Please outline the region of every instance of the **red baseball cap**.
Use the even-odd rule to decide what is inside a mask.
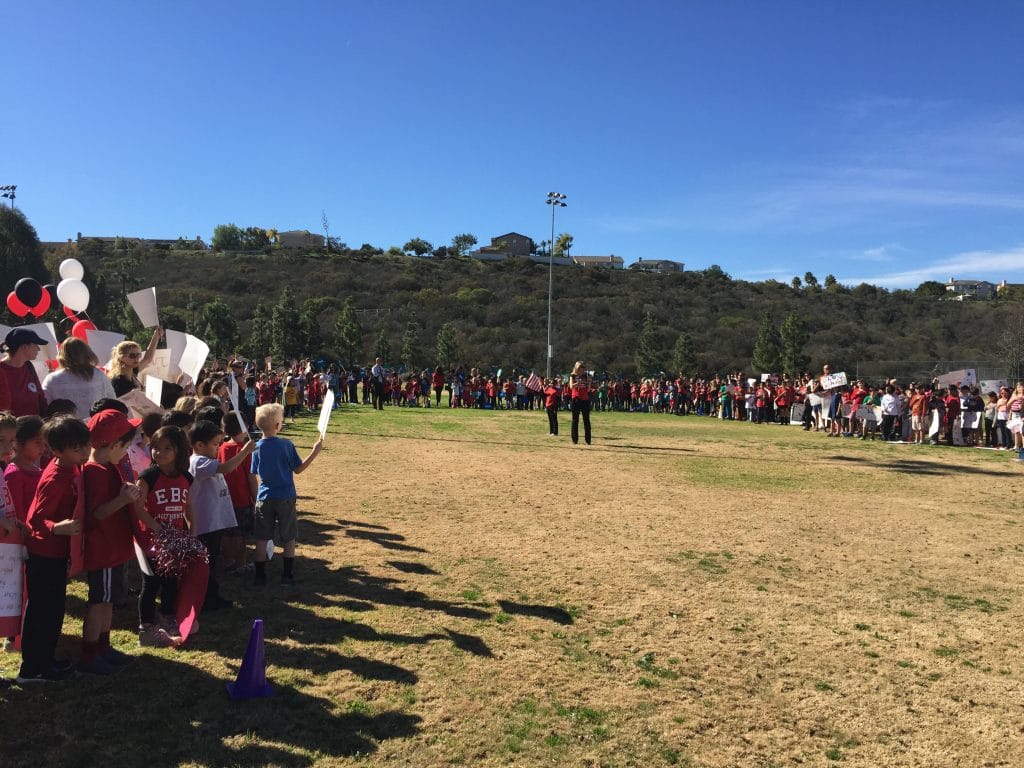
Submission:
[[[142,424],[142,419],[131,419],[119,411],[112,409],[106,409],[92,416],[87,424],[90,434],[90,442],[92,446],[108,445],[120,439],[133,428],[137,428]]]

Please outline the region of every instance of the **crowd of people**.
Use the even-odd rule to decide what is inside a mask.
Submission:
[[[130,659],[109,642],[114,605],[126,605],[125,569],[137,566],[141,580],[137,608],[140,646],[181,646],[198,628],[200,614],[232,606],[218,591],[223,573],[250,574],[254,587],[266,586],[269,541],[283,547],[281,583],[293,584],[297,532],[294,475],[305,470],[321,451],[321,439],[304,459],[278,432],[304,408],[317,411],[330,391],[335,402],[386,407],[436,407],[547,411],[549,435],[558,435],[558,411],[572,411],[572,442],[592,443],[590,410],[705,416],[722,420],[797,426],[832,437],[985,447],[1023,452],[1024,383],[983,391],[973,383],[847,381],[824,366],[821,375],[745,377],[742,372],[708,378],[680,376],[630,379],[595,376],[578,360],[569,376],[543,379],[534,372],[434,368],[408,374],[386,369],[381,360],[360,369],[295,360],[280,366],[236,359],[221,368],[214,362],[195,383],[163,384],[161,402],[140,412],[141,374],[154,357],[162,334],[158,328],[146,350],[131,340],[119,343],[103,366],[87,343],[71,336],[61,344],[56,368],[40,382],[33,362],[46,342],[30,329],[15,328],[4,339],[0,373],[0,544],[25,547],[25,604],[17,615],[0,616],[0,636],[22,649],[21,683],[65,679],[74,669],[54,656],[65,612],[67,575],[84,574],[89,589],[77,670],[100,675],[113,674]]]
[[[262,437],[254,442],[241,415],[230,403],[244,365],[222,375],[208,375],[194,387],[167,386],[165,393],[183,393],[168,409],[156,407],[141,417],[124,402],[139,388],[145,356],[138,345],[126,340],[115,348],[104,372],[87,344],[72,337],[62,343],[58,369],[40,382],[32,364],[45,341],[30,330],[18,328],[4,338],[0,378],[0,553],[24,558],[23,570],[15,572],[25,591],[20,611],[5,604],[0,615],[0,636],[8,650],[21,649],[21,666],[16,680],[22,685],[63,680],[77,673],[113,675],[132,659],[110,641],[115,606],[127,607],[126,571],[133,569],[141,582],[137,603],[139,646],[179,647],[199,631],[199,615],[233,607],[219,592],[219,577],[228,572],[251,575],[254,588],[265,587],[271,540],[282,549],[281,585],[293,585],[297,531],[294,475],[303,472],[321,452],[321,439],[303,459],[290,441],[279,436],[286,409],[278,402],[254,405],[251,422]],[[77,662],[56,658],[66,608],[68,578],[81,574],[87,583],[86,607]]]

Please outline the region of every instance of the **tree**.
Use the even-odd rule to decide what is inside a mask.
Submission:
[[[401,357],[401,361],[407,369],[414,370],[415,364],[420,362],[419,358],[420,354],[420,326],[413,314],[406,325],[406,329],[402,340]]]
[[[200,325],[202,332],[203,338],[209,346],[214,355],[220,357],[228,355],[235,351],[239,339],[238,326],[229,306],[221,298],[217,298],[202,307]]]
[[[553,252],[553,256],[558,257],[568,256],[567,255],[573,244],[573,236],[568,233],[560,233],[556,239]]]
[[[42,256],[42,248],[36,231],[20,209],[5,208],[0,205],[0,258],[2,258],[3,270],[0,274],[1,301],[5,300],[19,279],[28,277],[35,279],[42,285],[50,281]]]
[[[322,350],[324,343],[320,323],[320,316],[330,303],[330,299],[323,297],[309,298],[304,302],[300,315],[300,326],[302,333],[301,351],[311,356],[318,354]]]
[[[819,285],[818,281],[816,277],[812,272],[809,271],[805,273],[804,279],[804,283],[810,288],[817,288]]]
[[[264,304],[261,300],[256,305],[253,312],[248,343],[246,349],[247,354],[252,358],[261,360],[271,351],[272,323]]]
[[[692,338],[690,334],[684,330],[678,336],[673,349],[672,360],[673,373],[687,373],[692,374],[696,363],[693,349]]]
[[[937,281],[925,281],[918,286],[914,291],[916,295],[929,298],[943,298],[946,294],[946,289],[944,284]]]
[[[357,365],[362,356],[363,342],[363,331],[358,319],[353,298],[349,296],[345,301],[336,322],[334,330],[335,345],[347,366]]]
[[[386,364],[389,360],[391,356],[391,348],[383,323],[380,327],[375,343],[375,351],[374,356],[380,358],[382,362]]]
[[[271,242],[266,230],[260,227],[251,226],[245,228],[242,232],[242,249],[247,250],[260,250],[269,247]]]
[[[407,253],[411,253],[418,257],[424,257],[431,253],[434,249],[432,244],[420,238],[416,237],[406,242],[402,249]]]
[[[657,345],[657,331],[652,315],[648,312],[644,318],[642,329],[638,339],[636,352],[634,358],[637,373],[642,376],[659,372],[661,368]]]
[[[466,233],[454,236],[452,240],[451,250],[455,256],[460,257],[465,256],[468,251],[478,243],[477,239],[474,235]]]
[[[798,276],[794,276],[791,281],[791,285],[793,289],[799,291],[802,285],[801,278]]]
[[[273,356],[280,359],[287,360],[301,353],[303,345],[302,332],[299,311],[290,290],[286,285],[279,300],[272,309],[270,349]]]
[[[326,249],[328,253],[331,252],[332,246],[332,240],[330,234],[330,228],[328,218],[325,210],[322,209],[321,220],[322,228],[324,232]]]
[[[436,356],[437,364],[446,369],[452,368],[456,362],[458,357],[458,351],[453,322],[446,322],[438,331],[436,339]]]
[[[824,284],[824,288],[833,292],[837,290],[838,282],[834,275],[829,274],[825,277]]]
[[[717,264],[713,264],[701,272],[705,278],[722,281],[727,281],[731,280],[731,276],[727,273]]]
[[[808,337],[805,322],[794,312],[787,316],[780,329],[780,352],[781,364],[783,373],[791,377],[797,377],[808,368],[810,359],[805,352]]]
[[[1024,307],[1019,307],[1010,313],[1002,325],[1003,329],[997,341],[997,352],[1001,361],[1006,367],[1007,374],[1011,382],[1024,380]]]
[[[753,358],[752,362],[755,372],[766,373],[779,372],[781,365],[781,355],[779,334],[770,315],[766,313],[762,318],[753,351]]]
[[[241,250],[243,242],[243,237],[241,229],[234,224],[222,224],[215,227],[211,244],[212,249],[217,252],[228,250]]]

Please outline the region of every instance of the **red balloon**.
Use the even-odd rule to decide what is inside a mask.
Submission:
[[[43,290],[41,294],[41,298],[38,304],[31,308],[30,311],[36,318],[42,318],[50,308],[51,304],[51,298],[49,294],[46,290]]]
[[[96,326],[89,320],[79,320],[74,325],[71,332],[73,336],[87,342],[87,331],[92,330],[96,330]]]
[[[9,293],[7,300],[7,307],[16,317],[25,317],[30,311],[28,307],[19,299],[14,291]]]

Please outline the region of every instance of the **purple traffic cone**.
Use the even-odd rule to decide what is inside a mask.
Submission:
[[[272,688],[266,680],[265,669],[263,619],[255,619],[253,625],[247,647],[236,682],[226,684],[227,691],[232,699],[239,700],[273,696]]]

